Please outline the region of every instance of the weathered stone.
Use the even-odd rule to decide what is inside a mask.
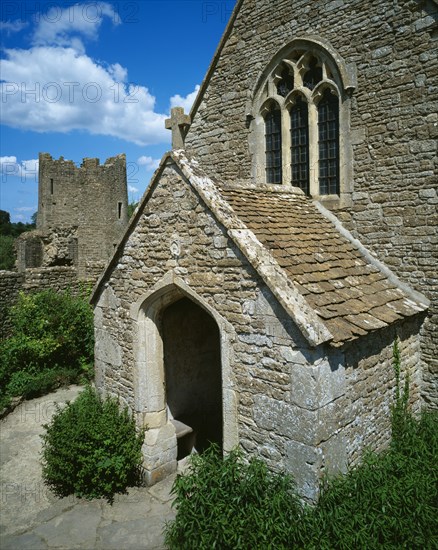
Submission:
[[[190,406],[182,413],[193,413],[192,405],[204,401],[195,397],[212,362],[193,345],[194,314],[173,328],[174,339],[164,329],[168,309],[187,299],[210,315],[219,331],[223,444],[224,450],[240,443],[246,452],[262,455],[272,469],[295,468],[305,495],[313,500],[322,471],[340,471],[359,461],[364,448],[383,449],[390,437],[390,408],[393,396],[392,344],[397,335],[405,362],[402,373],[411,372],[413,407],[419,408],[422,373],[419,334],[428,301],[422,291],[437,300],[433,287],[434,229],[436,198],[431,195],[435,146],[430,130],[435,122],[428,83],[436,81],[436,52],[427,27],[416,29],[408,21],[417,21],[427,8],[412,4],[407,23],[403,6],[396,10],[390,1],[364,5],[359,20],[355,3],[338,1],[312,6],[305,0],[296,5],[293,38],[288,46],[278,29],[291,20],[290,2],[279,0],[274,11],[266,0],[254,3],[243,1],[238,6],[191,113],[191,124],[184,141],[187,151],[175,150],[166,155],[140,207],[143,213],[130,228],[94,293],[94,303],[101,309],[95,325],[124,347],[121,367],[97,357],[98,383],[125,399],[141,423],[148,414],[164,411],[172,400],[168,389],[173,375],[165,372],[171,358],[181,357],[191,388],[184,393]],[[282,133],[283,182],[274,185],[266,183],[265,122],[270,103],[276,102],[286,121],[299,93],[308,86],[303,78],[311,68],[310,60],[316,60],[318,85],[307,93],[311,143],[307,150],[311,165],[308,195],[292,185],[290,127]],[[319,181],[318,104],[323,87],[332,87],[336,81],[339,115],[339,192],[325,195]],[[149,483],[176,467],[177,433],[165,434],[168,419],[159,413],[143,447]],[[421,329],[429,365],[436,349],[436,321],[434,316]],[[283,76],[283,58],[294,68],[294,92],[283,100],[277,85]],[[111,288],[118,302],[115,316],[103,294],[105,286]],[[192,364],[204,361],[204,370],[190,369],[189,352],[195,353]],[[173,339],[183,343],[180,354],[169,352]],[[209,416],[205,403],[196,413],[197,419]],[[431,377],[426,373],[424,388],[431,392]]]

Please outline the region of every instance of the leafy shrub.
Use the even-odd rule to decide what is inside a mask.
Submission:
[[[127,409],[120,410],[117,401],[113,398],[101,399],[89,385],[73,403],[69,403],[64,409],[58,408],[50,424],[45,426],[46,432],[43,436],[43,479],[56,495],[62,497],[72,494],[86,498],[105,497],[112,502],[115,493],[124,492],[128,486],[138,484],[140,477],[140,468],[142,460],[141,448],[145,433],[136,433],[135,421],[129,414]]]
[[[13,334],[8,338],[0,341],[0,404],[5,404],[11,396],[20,395],[31,397],[49,391],[62,383],[76,382],[89,377],[93,360],[93,316],[91,308],[85,299],[72,296],[70,292],[57,293],[52,289],[34,294],[20,293],[16,305],[10,309],[9,316]]]
[[[412,549],[438,548],[438,469],[436,465],[438,453],[438,411],[425,411],[416,419],[409,410],[409,376],[405,377],[404,387],[400,388],[400,356],[397,340],[393,350],[396,385],[395,400],[392,410],[392,440],[389,450],[380,454],[368,452],[360,466],[337,478],[323,481],[319,502],[315,507],[306,506],[301,509],[293,492],[290,477],[268,474],[265,464],[253,459],[248,466],[243,463],[239,454],[235,451],[223,459],[216,452],[192,457],[191,470],[188,475],[177,477],[173,489],[176,496],[177,515],[175,521],[166,526],[166,543],[170,549],[246,548],[267,549],[299,548],[316,550],[347,549],[359,548]]]
[[[361,466],[351,471],[345,476],[330,481],[323,490],[316,508],[307,518],[308,522],[307,531],[320,534],[310,539],[317,548],[438,548],[438,493],[438,474],[436,466],[436,458],[438,454],[438,417],[436,413],[424,412],[420,420],[412,419],[410,442],[404,449],[390,450],[379,455],[371,453],[366,456]]]
[[[212,446],[204,454],[190,456],[191,466],[189,473],[177,477],[173,487],[173,493],[177,496],[174,502],[178,510],[176,520],[166,526],[165,543],[172,549],[196,550],[217,548],[222,549],[285,548],[288,526],[299,518],[302,510],[290,476],[270,473],[263,461],[254,458],[247,464],[236,449],[223,458],[216,447]]]

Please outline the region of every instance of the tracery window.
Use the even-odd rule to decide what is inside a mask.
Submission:
[[[251,133],[250,145],[253,156],[253,178],[255,183],[281,184],[300,188],[309,196],[333,200],[351,193],[351,159],[350,143],[348,138],[350,97],[355,87],[355,73],[330,46],[312,39],[297,39],[279,52],[261,75],[254,93],[249,118]]]

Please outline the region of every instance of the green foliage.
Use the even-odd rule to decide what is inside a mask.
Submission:
[[[145,433],[136,433],[135,422],[126,409],[120,410],[118,403],[114,398],[101,399],[91,387],[87,386],[77,399],[62,409],[58,407],[50,424],[45,426],[47,432],[42,436],[43,442],[42,458],[43,464],[43,480],[57,496],[62,497],[72,494],[89,499],[103,497],[112,502],[116,493],[125,492],[127,487],[138,484],[140,480],[140,469],[142,461],[141,448]]]
[[[394,403],[391,409],[392,441],[392,445],[394,449],[403,444],[403,440],[409,437],[412,426],[413,418],[409,410],[409,391],[410,381],[409,372],[406,373],[403,389],[401,391],[401,360],[398,339],[396,338],[393,345],[393,366],[395,377],[395,390]]]
[[[323,482],[318,503],[315,507],[306,506],[301,509],[293,492],[290,478],[268,474],[264,465],[255,459],[247,466],[235,451],[222,460],[217,453],[193,457],[190,474],[176,478],[173,490],[176,495],[177,515],[175,521],[166,526],[166,544],[170,549],[246,548],[275,549],[296,548],[320,550],[364,548],[409,549],[438,548],[438,419],[438,411],[425,411],[416,419],[409,409],[409,375],[405,377],[403,389],[400,388],[401,361],[397,339],[393,349],[393,361],[396,383],[395,400],[392,409],[392,440],[389,450],[380,454],[367,452],[361,465],[340,477]],[[249,478],[255,481],[248,493],[244,480]]]
[[[10,221],[10,214],[6,211],[0,209],[0,235],[7,236],[18,237],[22,233],[30,230],[35,229],[35,224],[32,216],[32,223],[24,223],[20,222],[12,223]]]
[[[297,521],[302,511],[298,498],[295,494],[292,480],[289,476],[270,473],[262,460],[252,459],[247,465],[243,460],[241,454],[236,450],[222,458],[216,446],[212,446],[202,455],[192,455],[190,472],[182,476],[178,476],[174,484],[173,491],[176,496],[174,503],[178,509],[176,520],[166,526],[166,544],[173,549],[242,549],[253,548],[276,549],[285,548],[285,536],[291,523]]]
[[[139,203],[135,201],[131,201],[128,205],[128,219],[131,218],[131,217]]]
[[[70,292],[60,293],[50,290],[34,294],[20,293],[17,303],[10,309],[9,316],[12,327],[12,336],[0,342],[0,404],[5,405],[11,396],[20,395],[31,397],[44,393],[64,383],[77,382],[92,375],[93,353],[93,317],[91,308],[85,299],[72,296]]]
[[[318,533],[317,537],[312,537],[310,547],[321,548],[410,548],[438,548],[437,496],[438,477],[436,462],[438,450],[438,419],[437,414],[425,412],[419,420],[412,419],[409,429],[410,433],[403,438],[405,443],[409,438],[410,444],[378,455],[370,453],[365,457],[361,466],[351,471],[345,476],[331,481],[324,487],[317,506],[307,517],[310,527],[309,532]]]
[[[0,235],[0,270],[12,270],[14,267],[16,258],[14,246],[14,237],[7,235]]]

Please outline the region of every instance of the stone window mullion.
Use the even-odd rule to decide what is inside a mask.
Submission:
[[[283,107],[282,110],[282,184],[289,186],[291,185],[291,141],[290,124],[290,120],[289,111]]]
[[[319,174],[318,163],[319,159],[318,150],[318,114],[316,105],[312,102],[310,102],[308,107],[309,125],[309,190],[311,196],[319,196],[319,186],[318,182]]]

